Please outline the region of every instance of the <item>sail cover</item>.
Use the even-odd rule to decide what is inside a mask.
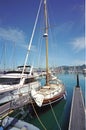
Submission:
[[[39,107],[41,107],[44,99],[44,95],[37,93],[36,90],[32,90],[31,93],[31,95],[34,100]]]

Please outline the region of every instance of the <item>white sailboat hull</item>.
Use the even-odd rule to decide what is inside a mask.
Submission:
[[[50,84],[49,86],[45,86],[39,90],[34,92],[35,93],[31,93],[35,102],[35,105],[38,105],[39,107],[43,106],[47,106],[48,105],[56,102],[62,99],[63,97],[64,99],[65,92],[64,85],[60,84],[56,85],[58,84]]]

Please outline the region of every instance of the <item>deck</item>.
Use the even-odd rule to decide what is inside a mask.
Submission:
[[[83,99],[82,93],[80,87],[75,87],[73,94],[72,102],[71,111],[70,117],[69,128],[68,130],[85,130],[85,109]]]

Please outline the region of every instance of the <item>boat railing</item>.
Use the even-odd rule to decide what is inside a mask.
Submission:
[[[6,116],[12,111],[13,111],[18,108],[21,108],[22,107],[30,102],[31,102],[31,98],[29,94],[27,92],[27,94],[19,96],[19,97],[14,99],[7,103],[1,105],[0,108],[0,119],[1,119]]]
[[[5,104],[4,103],[1,107],[0,105],[0,119],[5,116],[9,113],[11,109],[10,110],[11,106],[11,103],[9,102]]]

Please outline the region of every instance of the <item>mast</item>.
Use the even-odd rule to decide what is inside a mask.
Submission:
[[[6,70],[6,42],[4,45],[4,73]]]
[[[45,24],[45,31],[44,35],[46,44],[46,85],[49,85],[49,78],[48,65],[48,23],[47,10],[47,5],[46,0],[44,0],[44,10]]]
[[[22,80],[25,69],[27,62],[29,54],[31,47],[33,39],[35,32],[37,24],[40,11],[42,2],[42,0],[40,2],[40,3],[36,17],[35,23],[33,29],[31,37],[28,48],[25,60],[23,70],[21,76],[20,84],[22,84],[23,86],[24,80]]]

